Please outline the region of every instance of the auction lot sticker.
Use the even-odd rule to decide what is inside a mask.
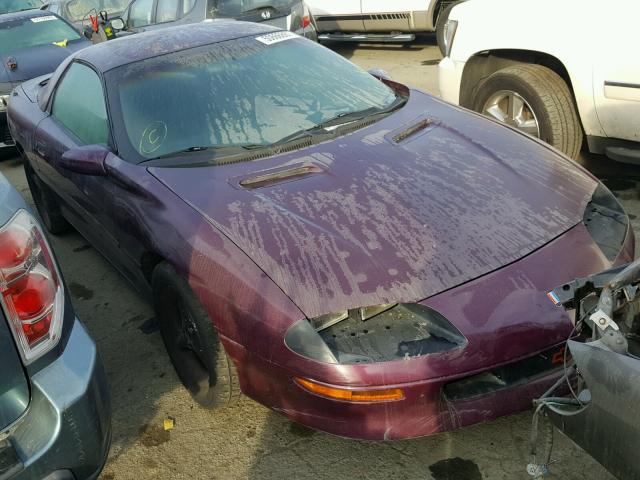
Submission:
[[[52,15],[49,16],[33,17],[30,19],[33,23],[38,23],[48,21],[52,21],[57,19],[57,17]]]
[[[284,31],[282,32],[277,32],[264,35],[256,37],[256,40],[266,45],[270,45],[284,41],[293,39],[299,36],[289,31]]]

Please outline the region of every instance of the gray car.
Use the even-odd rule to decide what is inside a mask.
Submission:
[[[14,145],[7,125],[6,112],[13,88],[25,81],[51,72],[70,54],[92,44],[82,36],[66,21],[51,12],[36,10],[28,10],[0,15],[0,149]]]
[[[182,24],[194,23],[221,18],[264,23],[283,29],[291,31],[317,42],[315,22],[305,2],[301,0],[133,0],[122,17],[125,31],[134,33],[146,30]]]
[[[110,403],[105,373],[94,343],[76,317],[53,254],[41,228],[22,198],[0,173],[0,480],[42,479],[51,480],[80,480],[97,478],[106,459],[110,441]]]

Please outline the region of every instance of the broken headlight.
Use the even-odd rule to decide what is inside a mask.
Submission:
[[[466,339],[452,324],[436,311],[420,304],[389,304],[361,308],[325,315],[309,320],[299,321],[290,328],[285,337],[285,342],[290,349],[305,357],[328,363],[351,364],[382,362],[401,359],[406,359],[451,350],[466,345]]]
[[[622,207],[613,194],[600,182],[585,210],[583,218],[583,222],[591,236],[608,260],[613,261],[618,255],[625,241],[629,225],[629,220],[627,215]]]

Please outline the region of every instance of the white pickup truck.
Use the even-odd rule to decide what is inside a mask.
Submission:
[[[482,113],[542,139],[575,159],[585,143],[591,152],[605,154],[612,159],[632,163],[640,163],[640,31],[638,24],[640,4],[637,0],[610,0],[604,8],[601,0],[469,0],[453,7],[449,13],[444,33],[445,57],[439,65],[439,86],[443,99]]]
[[[320,40],[368,42],[373,41],[406,42],[415,39],[415,33],[435,31],[439,13],[455,0],[307,0],[308,4],[316,22]]]

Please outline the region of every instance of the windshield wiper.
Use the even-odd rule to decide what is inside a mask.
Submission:
[[[192,146],[185,149],[164,154],[143,161],[142,163],[186,155],[194,153],[209,152],[213,152],[217,155],[218,154],[226,155],[236,153],[242,153],[248,150],[257,149],[268,146],[263,144],[244,144],[240,145],[218,146]]]
[[[408,98],[398,95],[391,104],[384,108],[372,107],[357,112],[344,112],[310,128],[294,132],[270,144],[245,144],[222,146],[192,146],[182,150],[164,154],[156,157],[144,160],[142,163],[150,162],[205,152],[209,152],[213,154],[204,164],[215,163],[216,160],[252,152],[266,150],[273,154],[281,153],[281,147],[307,139],[314,139],[317,143],[318,139],[334,137],[337,128],[330,128],[353,123],[363,119],[388,114],[400,108],[407,102]]]
[[[390,113],[400,108],[406,103],[408,99],[402,96],[397,96],[395,100],[389,106],[381,108],[379,107],[370,107],[361,111],[349,112],[343,112],[334,117],[324,121],[309,129],[309,131],[315,130],[326,129],[332,127],[355,122],[370,117]]]

